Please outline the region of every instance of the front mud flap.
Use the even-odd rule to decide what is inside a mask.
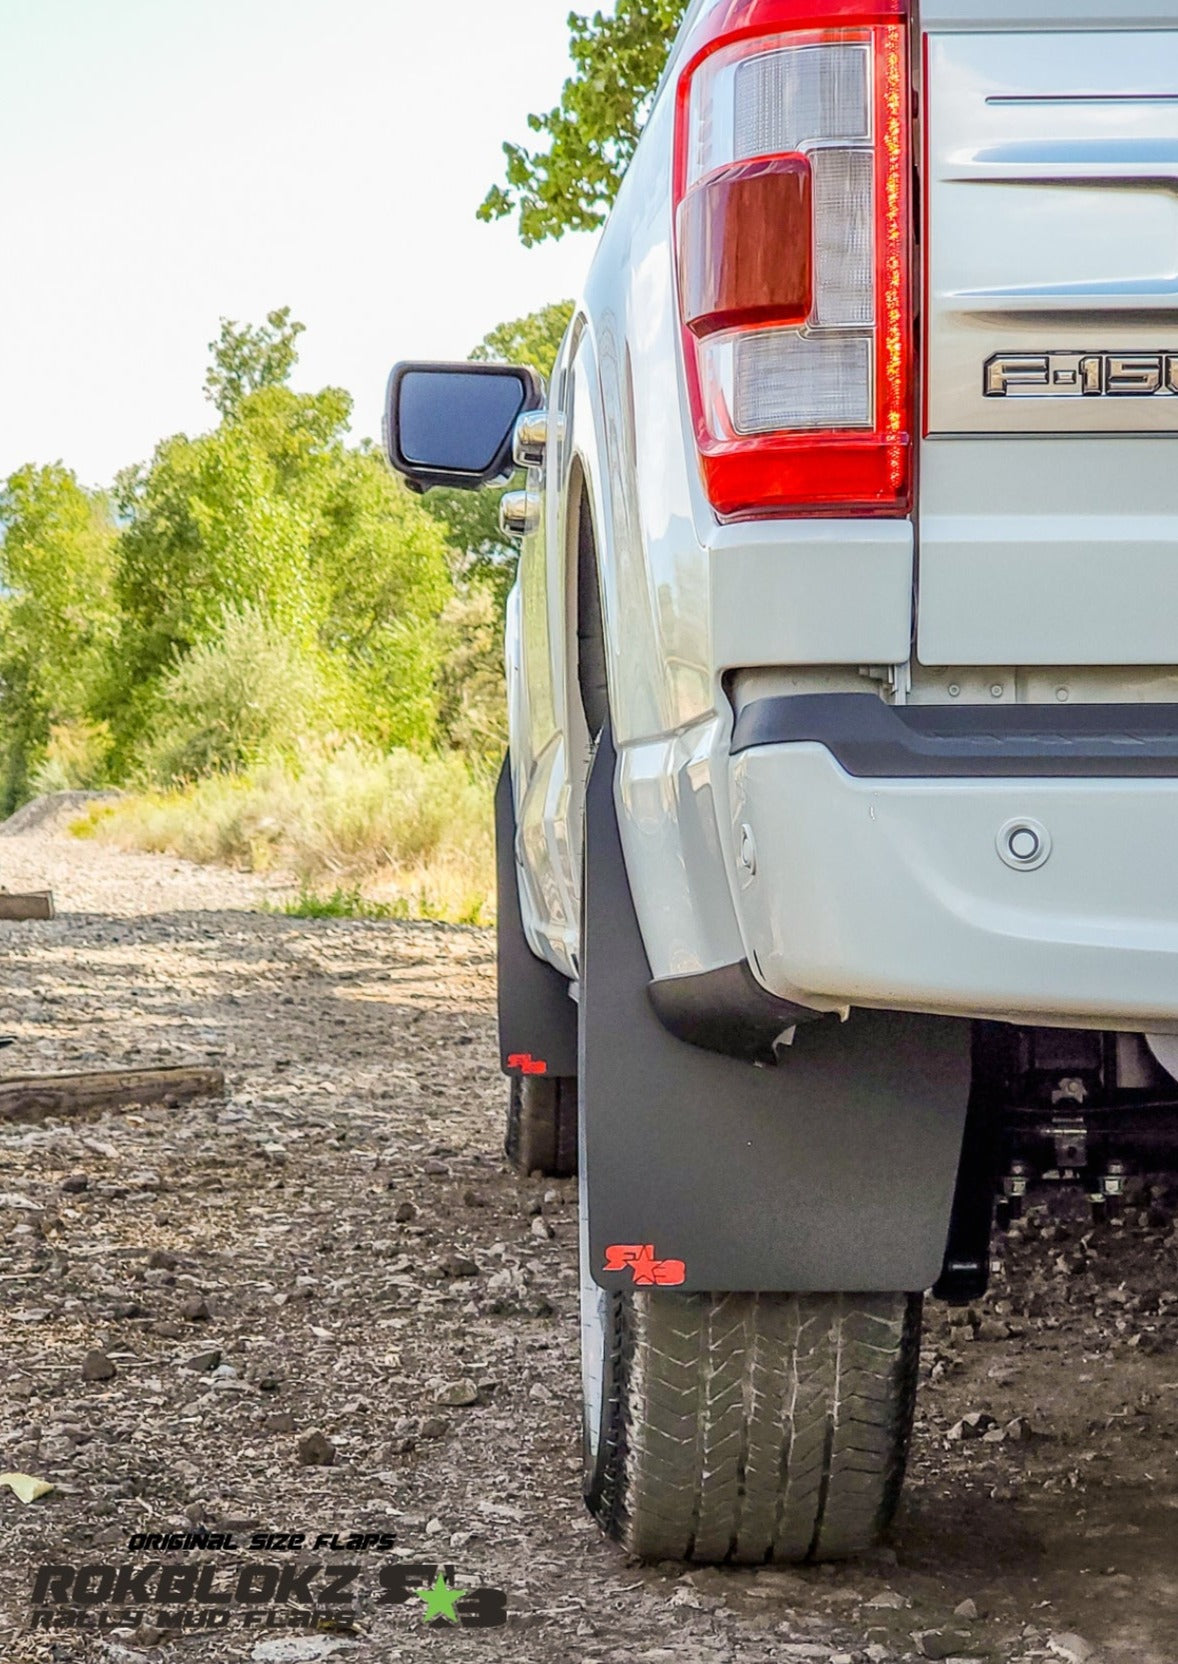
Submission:
[[[801,1023],[777,1067],[762,1067],[684,1043],[661,1026],[647,994],[650,972],[630,890],[614,806],[615,754],[608,728],[599,743],[587,786],[584,925],[579,1007],[580,1157],[592,1274],[603,1288],[654,1287],[725,1291],[920,1291],[941,1274],[961,1150],[970,1082],[970,1024],[968,1020],[868,1010]]]
[[[509,758],[505,758],[498,780],[495,797],[497,900],[497,1010],[501,1068],[509,1075],[540,1075],[572,1077],[577,1069],[577,1015],[567,979],[531,951],[523,926],[515,852],[515,821]]]

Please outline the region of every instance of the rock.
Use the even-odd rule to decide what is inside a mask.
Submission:
[[[1009,1326],[1003,1321],[991,1318],[984,1318],[975,1330],[975,1339],[980,1342],[1001,1342],[1010,1338]]]
[[[445,1163],[439,1160],[430,1158],[423,1163],[422,1171],[427,1175],[433,1177],[449,1177],[449,1169]]]
[[[82,1378],[88,1382],[104,1382],[113,1379],[117,1373],[116,1365],[101,1349],[93,1349],[85,1355],[82,1366]]]
[[[183,1366],[187,1370],[199,1373],[211,1372],[219,1367],[222,1361],[222,1354],[220,1350],[212,1349],[192,1356],[185,1360]]]
[[[417,1209],[411,1201],[401,1201],[395,1208],[393,1217],[396,1223],[407,1223],[413,1221],[417,1215]]]
[[[295,1432],[295,1424],[294,1417],[288,1412],[279,1412],[267,1416],[265,1423],[266,1431],[275,1434],[288,1434]]]
[[[423,1419],[419,1431],[419,1436],[423,1439],[437,1439],[443,1437],[449,1430],[450,1423],[447,1418],[440,1416],[434,1416]]]
[[[203,1296],[193,1295],[183,1301],[180,1308],[180,1315],[186,1322],[200,1322],[207,1321],[210,1316],[209,1308]]]
[[[59,1188],[64,1194],[78,1194],[86,1192],[89,1188],[89,1177],[81,1173],[69,1175],[61,1181]]]
[[[1046,1643],[1049,1652],[1067,1661],[1067,1664],[1085,1664],[1095,1656],[1095,1648],[1082,1637],[1074,1633],[1055,1633],[1048,1635]]]
[[[433,1392],[433,1399],[436,1404],[451,1407],[468,1407],[479,1403],[479,1392],[476,1384],[471,1378],[459,1378],[454,1381],[442,1385]]]
[[[1034,1431],[1031,1423],[1028,1418],[1021,1416],[1014,1418],[1006,1424],[1004,1430],[1006,1438],[1011,1442],[1020,1443],[1030,1442],[1034,1437]]]
[[[920,1656],[925,1659],[941,1661],[963,1656],[962,1645],[968,1645],[968,1638],[953,1634],[935,1630],[915,1633],[914,1637]]]
[[[152,1251],[149,1257],[148,1264],[148,1269],[173,1271],[177,1268],[179,1261],[177,1256],[169,1251],[157,1248]]]
[[[972,1621],[978,1618],[978,1609],[976,1603],[971,1599],[967,1598],[954,1608],[954,1616],[963,1619]]]
[[[310,1635],[262,1641],[256,1644],[249,1657],[258,1664],[310,1664],[314,1661],[327,1658],[349,1645],[341,1638],[322,1635]]]
[[[908,1598],[891,1589],[880,1592],[865,1603],[867,1608],[900,1610],[907,1607],[911,1604]]]
[[[160,1338],[176,1340],[181,1338],[184,1332],[182,1326],[177,1322],[170,1320],[161,1320],[153,1323],[151,1332]]]
[[[988,1432],[997,1426],[996,1418],[986,1412],[972,1412],[960,1420],[949,1429],[947,1436],[949,1440],[958,1441],[982,1438]]]
[[[337,1455],[336,1447],[328,1437],[319,1431],[313,1431],[299,1440],[296,1449],[298,1461],[303,1466],[329,1466],[335,1463]]]
[[[530,1230],[532,1235],[543,1240],[550,1240],[554,1238],[555,1232],[551,1224],[540,1215],[532,1219]]]

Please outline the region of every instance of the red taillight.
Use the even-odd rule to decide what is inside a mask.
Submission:
[[[903,514],[909,509],[911,437],[907,29],[899,14],[903,0],[857,9],[844,0],[730,0],[715,10],[710,34],[689,62],[678,88],[674,189],[679,302],[687,384],[704,486],[716,512],[727,519],[770,514]]]

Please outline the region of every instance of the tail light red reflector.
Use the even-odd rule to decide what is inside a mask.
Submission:
[[[697,337],[736,325],[801,325],[809,315],[812,306],[811,205],[811,166],[806,157],[797,154],[763,158],[720,168],[686,195],[679,217],[680,287],[683,322]]]

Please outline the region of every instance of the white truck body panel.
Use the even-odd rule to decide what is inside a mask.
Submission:
[[[590,745],[576,684],[576,524],[582,490],[592,519],[599,570],[622,845],[652,977],[683,977],[746,961],[769,992],[822,1011],[852,1004],[1142,1030],[1178,1023],[1178,887],[1167,852],[1178,829],[1178,784],[1157,779],[855,780],[818,746],[788,745],[729,755],[734,719],[747,699],[780,692],[872,691],[889,702],[1175,701],[1178,690],[1178,468],[1174,467],[1178,398],[983,398],[983,364],[993,353],[1178,352],[1178,30],[1159,6],[1110,19],[1106,6],[1049,0],[980,15],[976,0],[933,0],[912,28],[927,131],[927,436],[921,441],[915,514],[910,519],[781,517],[721,525],[705,497],[688,414],[676,299],[671,190],[673,83],[710,6],[693,8],[607,227],[554,375],[549,408],[559,416],[544,468],[530,482],[544,496],[541,528],[525,540],[513,606],[519,619],[511,730],[524,927],[533,950],[576,980],[583,800]],[[998,827],[1023,814],[1050,827],[1053,857],[1037,871],[1011,872],[994,849]],[[754,877],[740,858],[747,828],[759,853]]]

